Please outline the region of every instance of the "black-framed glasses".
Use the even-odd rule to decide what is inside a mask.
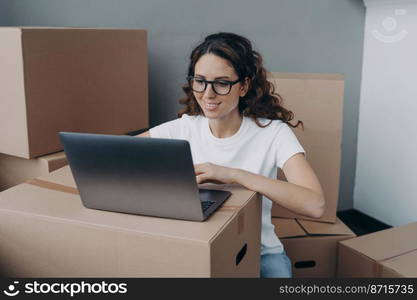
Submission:
[[[218,79],[220,80],[209,81],[202,78],[192,76],[188,76],[187,79],[192,90],[195,92],[201,93],[205,91],[209,83],[210,84],[211,84],[213,89],[216,94],[221,95],[226,95],[230,93],[232,86],[239,82],[241,80],[239,79],[233,81]]]

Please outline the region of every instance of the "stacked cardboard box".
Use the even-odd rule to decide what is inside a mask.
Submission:
[[[0,66],[0,191],[22,182],[27,179],[45,174],[65,164],[65,158],[62,152],[56,153],[63,149],[58,137],[58,131],[68,131],[115,134],[121,134],[148,127],[148,78],[146,30],[106,29],[46,28],[20,28],[2,27],[0,31],[0,43],[1,47]]]
[[[261,206],[259,194],[234,185],[214,186],[232,192],[232,196],[212,215],[204,222],[196,222],[126,214],[83,208],[70,168],[66,166],[48,175],[11,188],[1,193],[0,202],[0,275],[15,277],[259,277]],[[210,188],[214,185],[207,184],[203,187]]]
[[[273,218],[273,222],[278,236],[282,242],[285,250],[291,259],[293,266],[293,275],[295,278],[306,277],[322,277],[331,278],[336,277],[338,250],[338,242],[341,241],[354,238],[356,235],[339,219],[333,224],[296,219],[282,218]]]
[[[306,151],[308,160],[318,176],[323,188],[326,200],[327,210],[319,220],[296,214],[278,205],[273,205],[272,214],[277,234],[280,238],[288,255],[292,261],[294,277],[364,277],[417,277],[417,223],[413,223],[370,234],[356,238],[354,233],[336,217],[339,185],[342,127],[343,89],[343,76],[335,74],[309,74],[273,73],[269,75],[277,91],[284,99],[284,106],[295,113],[295,122],[299,119],[304,122],[305,131],[298,128],[293,130]],[[278,179],[286,180],[282,170],[278,170]]]
[[[339,74],[271,73],[269,79],[274,84],[276,92],[282,95],[284,107],[294,112],[296,118],[291,122],[295,125],[299,119],[304,122],[304,131],[299,127],[293,130],[306,152],[306,157],[317,175],[323,188],[327,207],[325,213],[319,220],[295,213],[274,203],[272,209],[273,223],[287,253],[293,264],[293,277],[335,277],[337,265],[337,246],[339,241],[355,237],[354,233],[336,217],[337,205],[339,193],[339,179],[340,173],[344,86],[344,76]],[[280,180],[286,180],[283,170],[279,170],[277,175]]]
[[[417,222],[416,222],[388,229],[365,235],[352,239],[339,242],[339,252],[337,277],[417,277]]]

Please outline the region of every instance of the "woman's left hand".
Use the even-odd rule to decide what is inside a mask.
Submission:
[[[237,170],[232,168],[226,167],[221,166],[210,163],[203,163],[201,164],[195,164],[194,166],[197,182],[198,184],[203,183],[221,183],[230,184],[235,183],[234,177]]]

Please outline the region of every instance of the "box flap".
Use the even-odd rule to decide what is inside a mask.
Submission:
[[[27,159],[16,156],[0,153],[0,191],[4,190],[11,187],[24,182],[29,179],[37,177],[45,174],[45,175],[67,164],[67,160],[63,152],[60,152],[52,154],[32,159]]]
[[[273,217],[272,219],[272,223],[275,227],[275,231],[279,238],[302,237],[307,235],[306,233],[296,221],[295,219],[281,218],[277,218]]]
[[[54,153],[40,157],[39,156],[39,160],[43,161],[46,166],[48,167],[48,171],[51,172],[51,171],[56,170],[68,164],[68,162],[64,150],[59,152]]]
[[[57,160],[65,159],[66,157],[65,153],[64,151],[61,151],[53,153],[38,157],[36,158],[38,159],[46,161],[49,163],[50,163]]]
[[[390,273],[395,273],[400,275],[404,277],[408,277],[417,278],[417,251],[413,251],[402,255],[398,256],[394,258],[381,262],[381,264],[384,268],[389,269]]]
[[[54,171],[47,175],[39,177],[38,179],[46,181],[55,183],[60,184],[74,188],[76,188],[76,184],[72,175],[72,173],[69,165],[68,165]]]
[[[353,249],[358,252],[363,254],[374,260],[379,261],[389,259],[417,249],[417,222],[408,224],[368,234],[355,238],[343,241],[341,243],[348,247]]]
[[[338,218],[337,217],[336,222],[337,223],[331,224],[302,220],[297,219],[297,221],[306,232],[310,235],[350,235],[355,236],[354,232],[347,226]]]

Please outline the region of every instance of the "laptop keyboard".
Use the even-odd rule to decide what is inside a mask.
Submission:
[[[201,201],[203,211],[206,211],[209,207],[215,203],[215,201]]]

